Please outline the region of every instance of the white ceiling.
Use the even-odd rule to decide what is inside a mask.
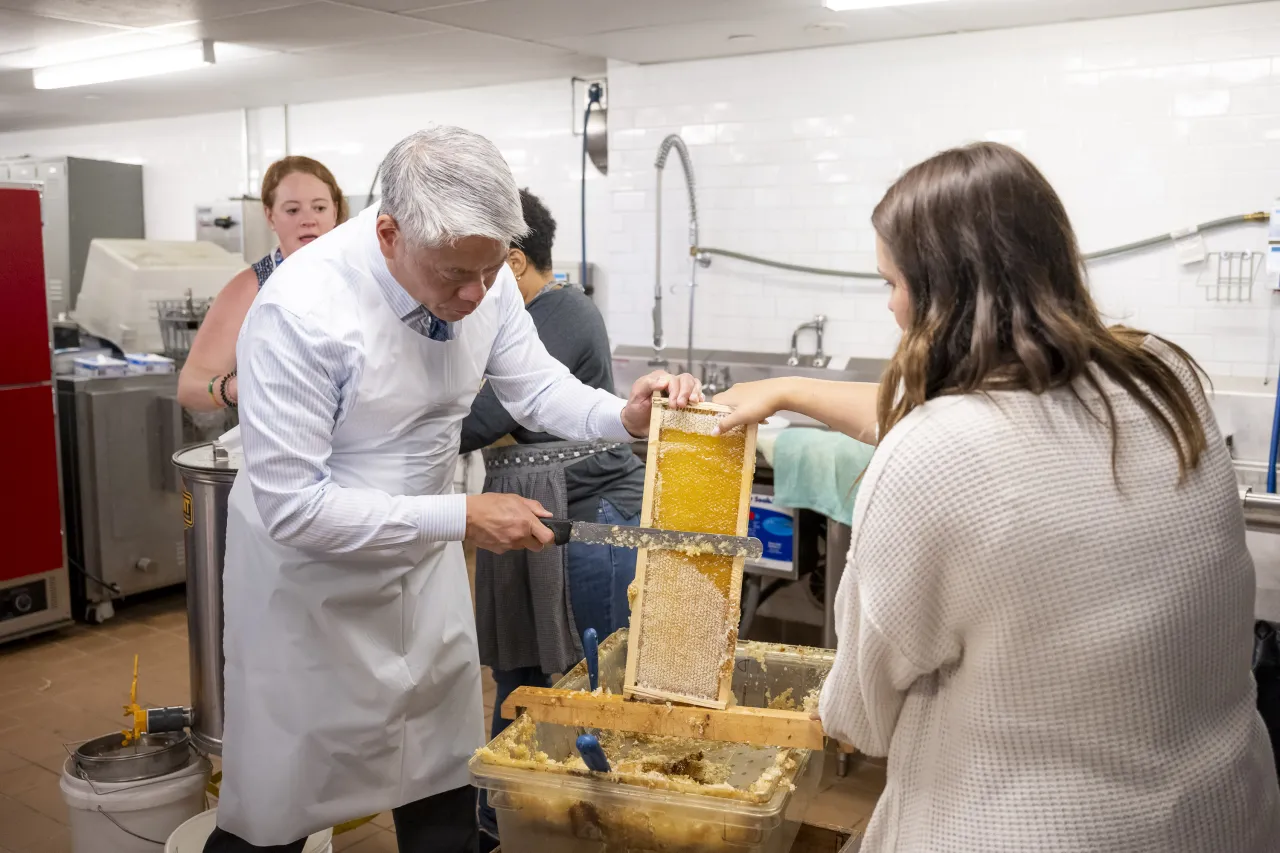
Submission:
[[[1231,4],[1242,0],[970,0],[837,14],[822,7],[822,0],[205,0],[0,0],[0,131],[112,121],[423,90],[448,89],[561,76],[600,74],[607,58],[646,63],[693,59]],[[37,91],[31,85],[30,67],[199,39],[215,39],[218,62],[211,67],[153,78],[61,90]]]

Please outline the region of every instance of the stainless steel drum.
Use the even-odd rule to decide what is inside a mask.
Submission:
[[[229,494],[237,472],[239,460],[214,442],[194,446],[174,454],[173,461],[184,481],[183,504],[187,574],[187,597],[192,713],[191,736],[200,750],[221,755],[224,706],[223,699],[223,614],[222,579]]]

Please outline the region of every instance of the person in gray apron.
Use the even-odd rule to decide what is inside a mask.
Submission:
[[[634,550],[572,543],[535,552],[513,551],[500,555],[478,551],[476,570],[477,628],[481,663],[491,667],[498,688],[490,731],[494,737],[511,722],[501,718],[500,706],[518,686],[550,686],[550,675],[564,671],[582,659],[581,635],[589,626],[603,639],[628,623],[629,613],[626,591],[636,572]],[[557,517],[616,525],[638,525],[644,482],[644,466],[629,444],[618,442],[566,442],[523,428],[502,406],[490,388],[483,387],[462,427],[461,452],[484,448],[486,471],[484,491],[512,493],[538,501]],[[524,218],[531,231],[512,245],[507,258],[539,336],[550,354],[567,366],[578,380],[591,387],[613,391],[611,349],[604,322],[593,302],[579,288],[559,285],[552,273],[551,251],[556,223],[543,203],[526,189],[520,192]],[[496,838],[494,815],[481,799],[480,827]],[[508,435],[517,443],[508,447],[490,447]]]
[[[477,624],[480,661],[492,668],[498,688],[490,735],[495,736],[512,721],[502,719],[498,707],[517,686],[550,686],[551,674],[564,672],[582,659],[581,634],[590,627],[602,638],[627,625],[629,617],[626,590],[635,575],[635,550],[571,542],[565,547],[547,547],[540,551],[478,552],[476,574]],[[635,460],[629,443],[554,441],[485,448],[485,492],[515,494],[537,501],[557,517],[619,525],[637,525],[639,514],[632,505],[615,494],[570,495],[580,489],[584,469],[623,468],[617,462],[623,453]],[[643,490],[643,466],[636,459],[633,467],[628,461],[625,468],[639,473]],[[629,488],[631,475],[624,477],[623,488]]]

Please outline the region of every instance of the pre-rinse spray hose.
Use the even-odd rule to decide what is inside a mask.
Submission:
[[[655,161],[656,176],[655,191],[655,236],[655,276],[653,318],[653,336],[654,358],[656,364],[665,346],[662,318],[662,271],[661,267],[662,203],[662,177],[670,152],[676,150],[685,178],[689,207],[689,236],[690,254],[693,260],[690,276],[690,301],[689,305],[688,350],[689,369],[692,370],[693,350],[693,324],[696,290],[696,275],[699,253],[699,230],[696,200],[696,183],[690,156],[687,146],[678,134],[671,133],[661,142]]]
[[[716,255],[768,267],[787,271],[822,276],[880,281],[883,277],[878,273],[830,269],[780,262],[729,250],[698,246],[695,242],[690,249],[690,254],[696,257],[699,253],[710,255]],[[1097,261],[1169,243],[1181,238],[1185,233],[1161,235],[1086,254],[1082,257],[1086,261]],[[1251,223],[1267,223],[1271,216],[1266,212],[1255,212],[1247,214],[1230,216],[1199,224],[1185,234],[1209,232],[1236,225]]]

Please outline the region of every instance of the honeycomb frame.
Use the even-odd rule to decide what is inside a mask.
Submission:
[[[652,609],[663,605],[657,600],[646,601],[645,591],[648,574],[656,579],[661,572],[668,582],[674,581],[679,584],[700,583],[697,566],[679,566],[672,553],[640,548],[637,555],[635,600],[631,610],[630,635],[636,641],[629,643],[623,692],[626,697],[671,702],[723,710],[730,703],[745,558],[723,558],[732,560],[721,629],[724,642],[716,660],[705,660],[698,689],[681,690],[642,682],[643,659],[647,644],[656,642],[666,646],[666,653],[680,657],[675,645],[685,643],[685,636],[678,631],[666,632],[660,637],[646,637],[645,623],[688,624],[688,612],[680,607],[668,607],[672,612],[666,616]],[[726,407],[708,403],[691,405],[680,411],[670,407],[665,397],[655,394],[650,426],[644,491],[640,524],[646,527],[652,527],[659,496],[657,487],[663,447],[662,427],[676,429],[691,416],[722,415],[732,410]],[[734,530],[715,531],[741,536],[747,535],[750,512],[750,499],[756,459],[756,424],[739,428],[744,432],[737,486],[737,509]]]

